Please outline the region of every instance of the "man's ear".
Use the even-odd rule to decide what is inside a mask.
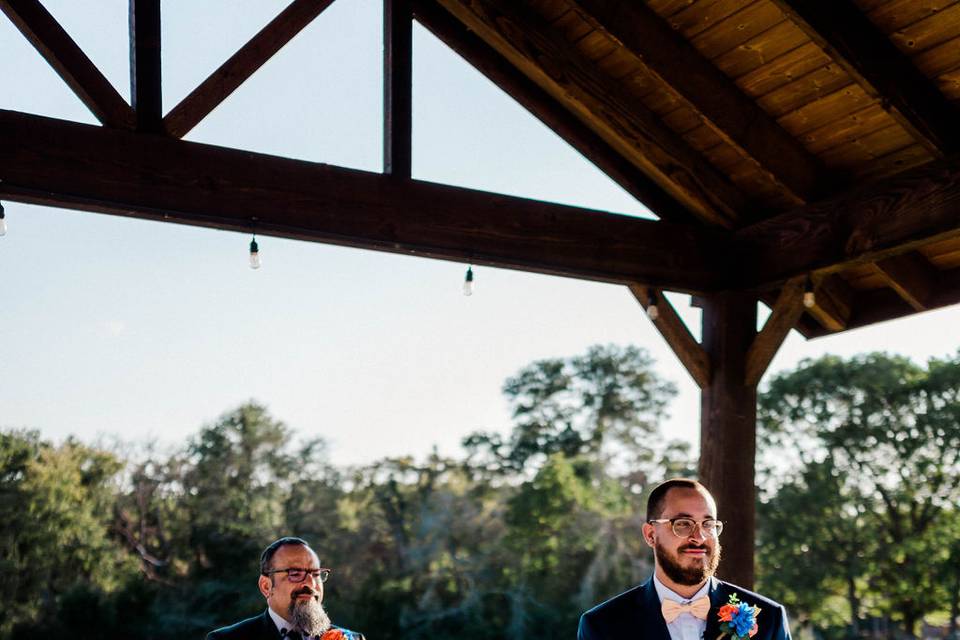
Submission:
[[[261,593],[265,598],[270,596],[272,589],[272,581],[270,577],[261,575],[258,581],[258,586]]]
[[[644,523],[642,527],[642,531],[644,539],[647,545],[652,548],[655,547],[655,527],[648,523]]]

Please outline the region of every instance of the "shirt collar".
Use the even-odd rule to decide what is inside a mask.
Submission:
[[[666,586],[657,578],[655,573],[653,579],[656,591],[661,603],[666,599],[672,600],[679,603],[687,603],[709,594],[713,587],[715,578],[711,577],[705,583],[694,595],[688,598],[684,598]]]
[[[281,635],[285,635],[284,631],[288,632],[293,629],[292,625],[285,619],[268,606],[267,610],[278,631]]]

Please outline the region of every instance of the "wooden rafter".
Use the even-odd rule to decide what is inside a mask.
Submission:
[[[188,142],[166,137],[114,130],[6,111],[0,115],[0,195],[6,199],[144,218],[308,240],[625,284],[640,281],[681,291],[712,289],[723,276],[716,254],[720,233],[699,227],[644,220],[609,213],[411,180],[394,180],[390,176]]]
[[[935,154],[943,156],[960,149],[960,131],[956,126],[960,113],[888,38],[880,32],[851,0],[773,0],[789,18],[853,77],[868,93],[881,100],[895,118],[920,142]]]
[[[398,178],[410,178],[412,166],[412,9],[409,0],[384,0],[384,153],[383,164],[385,173]]]
[[[960,162],[954,159],[924,166],[877,183],[859,187],[839,196],[776,216],[737,231],[741,259],[738,264],[739,274],[731,286],[769,288],[795,276],[813,272],[833,273],[852,265],[873,262],[904,253],[926,242],[960,236]]]
[[[160,0],[129,0],[131,102],[136,115],[136,129],[143,132],[158,133],[163,130],[162,117],[161,40],[160,13]]]
[[[878,261],[875,265],[877,270],[891,288],[916,311],[924,311],[934,293],[935,284],[938,273],[919,252],[911,252],[906,254],[895,256]]]
[[[748,386],[756,386],[789,333],[796,325],[804,310],[803,299],[805,278],[801,277],[789,280],[781,290],[764,325],[751,344],[747,357],[745,381]]]
[[[645,310],[654,298],[657,312],[652,322],[700,388],[705,388],[710,382],[711,371],[709,359],[705,351],[692,335],[669,301],[664,296],[662,290],[632,283],[629,287],[631,292]]]
[[[438,0],[442,5],[514,64],[517,68],[558,99],[687,208],[709,222],[729,226],[745,208],[746,202],[742,194],[700,154],[661,122],[640,100],[606,77],[549,27],[540,16],[527,7],[512,0]]]
[[[23,34],[99,121],[109,127],[131,129],[134,125],[134,112],[130,106],[60,25],[38,0],[0,0],[0,8]]]
[[[414,5],[415,19],[466,61],[507,93],[523,107],[573,147],[625,190],[663,220],[685,223],[696,222],[694,216],[635,166],[612,148],[607,142],[560,105],[558,101],[511,65],[504,57],[432,0],[417,0]]]
[[[727,77],[651,9],[641,2],[625,2],[621,0],[570,0],[581,18],[596,30],[607,34],[640,60],[649,73],[660,80],[704,117],[706,122],[720,138],[740,149],[758,164],[758,169],[767,179],[793,194],[798,204],[830,194],[835,179],[826,172],[821,162],[792,137]]]
[[[164,129],[172,136],[179,138],[187,134],[271,58],[331,4],[334,0],[293,0],[289,5],[189,94],[163,118]]]
[[[854,309],[854,293],[846,283],[839,276],[832,274],[822,276],[814,276],[814,283],[815,303],[806,311],[825,329],[831,332],[843,331],[848,328],[849,321]]]
[[[862,292],[857,296],[857,304],[847,324],[846,329],[858,328],[915,314],[916,310],[894,291],[886,288]],[[942,308],[960,303],[960,268],[937,272],[937,286],[926,302],[926,311]],[[809,337],[813,338],[833,333],[825,329],[814,333]]]

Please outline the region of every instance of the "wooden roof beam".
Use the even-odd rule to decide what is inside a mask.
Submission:
[[[432,0],[414,0],[414,18],[435,36],[585,157],[627,192],[643,204],[662,220],[686,223],[698,221],[693,215],[634,165],[611,147],[607,142],[568,111],[552,96],[520,72],[498,52]]]
[[[806,149],[685,39],[644,3],[619,0],[570,0],[579,16],[594,28],[620,43],[639,60],[652,75],[671,88],[683,101],[705,117],[705,123],[726,142],[740,149],[757,163],[759,171],[771,181],[793,194],[798,204],[820,198],[832,192],[836,177],[826,171],[822,163]]]
[[[725,227],[732,226],[746,204],[744,197],[727,178],[676,134],[668,128],[637,98],[599,72],[593,63],[582,57],[533,10],[513,0],[438,0],[442,5],[519,69],[574,113],[686,207],[708,222]]]
[[[164,129],[173,137],[181,138],[198,124],[271,58],[331,4],[334,0],[293,0],[289,5],[189,94],[163,118]]]
[[[637,284],[631,284],[628,288],[649,315],[648,308],[652,302],[658,311],[651,320],[698,386],[704,388],[710,384],[711,368],[708,354],[692,335],[669,301],[664,297],[662,289],[657,289]]]
[[[838,332],[846,329],[854,308],[853,303],[854,294],[850,287],[839,276],[831,274],[824,276],[816,276],[814,289],[815,301],[813,305],[805,310],[825,329],[831,332]]]
[[[864,14],[852,0],[773,0],[787,16],[835,61],[839,64],[871,95],[881,101],[895,119],[936,156],[944,156],[960,149],[960,131],[956,126],[960,112],[948,101],[931,80],[925,77]]]
[[[878,261],[875,265],[878,272],[893,290],[916,311],[925,311],[934,291],[934,287],[937,277],[937,272],[919,252],[911,252]]]
[[[822,275],[838,272],[852,265],[874,262],[905,253],[931,241],[960,236],[960,159],[954,159],[930,164],[886,179],[881,182],[861,186],[838,196],[767,219],[735,232],[738,244],[737,273],[729,287],[766,289],[778,286],[791,277],[817,272]]]
[[[136,116],[136,127],[138,131],[154,133],[159,133],[163,131],[161,57],[160,0],[130,0],[129,7],[131,100]]]
[[[723,280],[720,233],[696,226],[650,221],[598,211],[411,180],[395,180],[389,176],[189,142],[166,137],[122,131],[0,110],[0,197],[11,200],[217,228],[277,236],[625,284],[639,281],[680,291],[708,290]]]
[[[0,0],[0,8],[38,51],[96,118],[105,126],[130,129],[134,126],[134,111],[55,19],[38,0]]]
[[[756,386],[766,371],[777,352],[789,333],[796,325],[804,311],[803,300],[805,278],[797,277],[788,282],[781,290],[764,325],[751,344],[747,357],[745,378],[747,386]]]
[[[384,97],[383,124],[384,146],[383,163],[384,173],[399,178],[411,178],[412,168],[412,9],[409,0],[384,0]]]

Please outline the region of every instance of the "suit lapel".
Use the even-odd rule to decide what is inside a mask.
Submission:
[[[670,640],[669,632],[662,614],[660,600],[651,577],[643,586],[640,591],[641,606],[639,608],[641,618],[639,626],[642,631],[642,640]]]
[[[718,612],[720,607],[726,604],[729,594],[729,589],[725,583],[715,578],[711,578],[710,600],[711,606],[708,616],[703,640],[716,640],[720,634]]]

